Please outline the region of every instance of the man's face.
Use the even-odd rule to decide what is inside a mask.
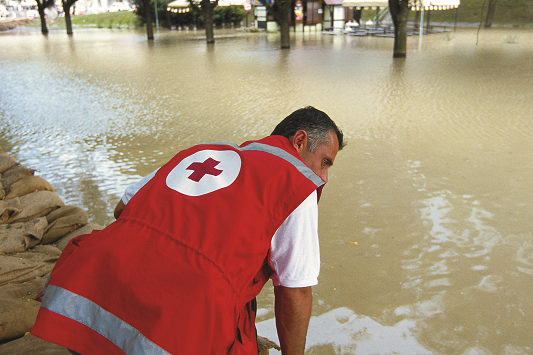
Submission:
[[[320,145],[314,152],[310,152],[307,148],[307,136],[305,142],[298,151],[301,158],[324,182],[328,182],[328,169],[332,166],[338,152],[339,144],[336,134],[334,132],[330,131],[328,135],[328,141],[325,143]]]

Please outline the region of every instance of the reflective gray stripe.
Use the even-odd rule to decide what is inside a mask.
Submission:
[[[318,187],[324,185],[324,181],[317,175],[306,165],[301,161],[295,157],[291,154],[280,148],[261,143],[254,142],[244,147],[240,147],[232,143],[215,142],[217,143],[204,143],[207,145],[225,145],[230,146],[238,150],[245,151],[260,151],[268,153],[276,156],[286,161],[294,166],[301,173]]]
[[[103,336],[122,350],[125,354],[132,355],[150,354],[151,355],[165,355],[170,354],[149,340],[136,329],[116,316],[105,310],[93,302],[81,296],[60,287],[52,285],[49,285],[45,288],[43,300],[41,306],[53,312],[71,319],[83,324]]]

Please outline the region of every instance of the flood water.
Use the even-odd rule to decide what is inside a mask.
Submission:
[[[93,222],[110,224],[113,210],[126,186],[163,164],[179,150],[199,142],[226,141],[237,143],[266,136],[283,117],[301,106],[312,105],[328,113],[344,131],[349,145],[339,153],[319,206],[322,267],[318,286],[314,287],[313,313],[307,343],[307,354],[533,354],[533,138],[533,30],[510,29],[490,30],[461,29],[450,35],[439,34],[409,38],[407,60],[392,60],[393,39],[323,35],[314,32],[294,35],[292,50],[280,51],[277,34],[246,34],[234,30],[216,31],[216,45],[207,46],[201,32],[159,32],[154,42],[149,44],[144,33],[124,30],[78,30],[71,39],[62,31],[53,31],[45,38],[37,31],[20,31],[0,34],[0,146],[50,182],[66,203],[86,208]],[[268,285],[259,297],[258,333],[276,341],[272,287]]]

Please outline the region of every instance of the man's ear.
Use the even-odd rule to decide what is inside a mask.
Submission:
[[[307,150],[308,140],[308,136],[305,130],[299,130],[292,136],[291,141],[291,143],[293,146],[299,153],[305,150]]]

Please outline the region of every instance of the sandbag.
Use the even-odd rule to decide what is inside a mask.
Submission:
[[[30,334],[27,334],[20,338],[2,345],[0,345],[0,354],[17,355],[71,355],[68,349],[46,341],[40,338]]]
[[[276,343],[272,341],[267,338],[259,336],[257,336],[258,352],[259,355],[268,355],[271,348],[280,351],[281,349]]]
[[[42,255],[42,257],[49,258],[59,258],[62,252],[63,251],[56,247],[58,246],[48,244],[50,245],[36,245],[33,249],[32,247],[31,252],[38,253]]]
[[[7,190],[10,188],[13,183],[25,177],[29,176],[33,176],[36,170],[28,168],[23,165],[16,165],[2,173],[2,176],[0,181],[2,184],[4,189]]]
[[[64,249],[70,241],[72,239],[80,235],[93,233],[92,232],[95,230],[100,230],[104,229],[104,227],[95,223],[91,222],[82,227],[78,229],[73,231],[62,238],[58,241],[57,241],[56,245],[60,250],[64,250]]]
[[[6,171],[14,166],[18,164],[17,160],[9,155],[2,151],[1,153],[0,151],[0,174],[4,173]]]
[[[40,177],[31,175],[33,176],[26,176],[14,182],[6,193],[5,199],[6,198],[8,199],[22,196],[32,192],[45,190],[48,191],[54,191],[53,187],[44,179]]]
[[[88,217],[87,213],[82,209],[76,206],[70,206],[65,205],[51,212],[47,215],[46,216],[48,223],[51,224],[57,220],[66,217],[77,214],[81,214]]]
[[[40,304],[36,301],[21,301],[5,299],[0,300],[0,319],[2,320],[0,323],[0,341],[4,340],[5,341],[13,339],[21,336],[31,329],[36,319]]]
[[[19,337],[30,331],[34,324],[37,313],[41,303],[35,300],[36,296],[41,292],[44,287],[48,277],[40,277],[24,283],[7,285],[0,287],[0,343],[6,341]],[[26,354],[23,352],[5,352],[2,346],[0,348],[0,354]]]
[[[44,233],[48,225],[47,219],[44,217],[40,217],[24,223],[17,223],[0,225],[0,252],[7,254],[18,252],[22,252],[40,243]]]
[[[27,252],[11,255],[6,255],[0,254],[0,286],[28,281],[47,274],[51,272],[58,258],[59,257],[51,257],[49,254],[26,251]]]
[[[2,184],[1,181],[1,173],[0,176],[0,200],[4,199],[6,194]]]
[[[9,219],[7,223],[23,222],[40,217],[45,216],[55,209],[65,205],[59,196],[53,192],[49,191],[37,191],[20,197],[21,212]]]
[[[33,300],[42,292],[49,278],[47,274],[46,276],[38,277],[32,280],[22,283],[11,284],[0,287],[0,301],[4,299],[11,299],[18,300],[22,301]]]
[[[0,224],[6,223],[20,213],[22,210],[20,199],[17,196],[17,198],[6,200],[0,200]]]
[[[88,223],[88,216],[87,212],[80,208],[75,206],[63,206],[49,213],[46,217],[49,224],[42,238],[42,244],[49,244],[55,242],[69,233],[83,226]]]

